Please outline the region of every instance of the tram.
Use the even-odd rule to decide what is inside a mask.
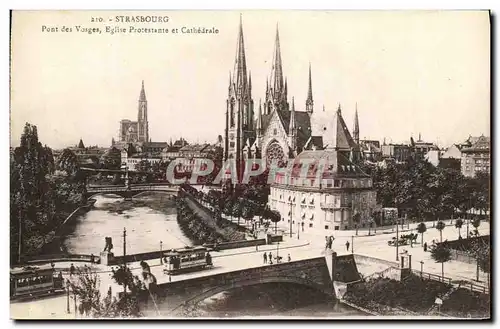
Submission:
[[[63,281],[62,275],[54,276],[54,269],[49,266],[44,266],[42,267],[25,267],[21,269],[12,269],[10,272],[10,297],[13,299],[24,297],[29,297],[45,295],[60,292],[64,292]]]
[[[188,247],[169,251],[164,253],[164,262],[165,266],[163,271],[165,274],[174,275],[185,272],[203,269],[212,266],[212,259],[206,247],[200,246]]]

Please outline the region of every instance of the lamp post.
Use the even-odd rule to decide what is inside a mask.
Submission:
[[[125,274],[126,272],[126,229],[124,226],[123,235],[123,267],[124,275],[127,275]],[[126,289],[126,280],[124,280],[124,295],[125,297]]]
[[[162,245],[162,241],[160,241],[160,263],[162,266],[163,262],[163,258]]]
[[[396,261],[399,261],[399,252],[398,254],[399,248],[399,219],[400,218],[396,219]]]
[[[69,315],[70,313],[70,303],[69,298],[70,300],[69,284],[69,279],[67,279],[66,282],[67,301],[67,310],[66,310]]]
[[[297,225],[297,238],[299,241],[300,237],[300,223],[298,220]]]
[[[276,258],[276,262],[278,262],[279,256],[279,242],[278,240],[277,245]]]
[[[291,239],[292,236],[292,201],[290,196],[289,200],[290,208],[290,231],[289,235]]]
[[[423,266],[424,262],[422,261],[420,261],[421,267],[421,278],[423,275]]]
[[[351,252],[353,255],[354,251],[354,237],[352,234],[351,239]]]

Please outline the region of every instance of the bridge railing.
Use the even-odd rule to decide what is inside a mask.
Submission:
[[[91,262],[92,258],[92,255],[84,254],[48,254],[46,255],[42,255],[24,258],[23,261],[28,264],[41,263],[49,262],[70,261],[74,261]],[[101,257],[93,255],[94,262],[99,262],[100,258]]]
[[[133,191],[166,191],[164,190],[172,191],[176,191],[177,187],[173,185],[131,185],[129,189],[127,186],[120,185],[122,186],[104,186],[106,187],[91,186],[87,187],[87,192],[93,193],[96,192],[123,192],[128,190]]]

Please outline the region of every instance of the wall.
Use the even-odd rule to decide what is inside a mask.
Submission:
[[[334,291],[324,256],[311,259],[284,263],[272,265],[265,265],[254,268],[198,277],[186,280],[169,282],[158,285],[157,298],[156,302],[162,313],[166,310],[173,310],[186,303],[195,303],[220,292],[239,287],[272,282],[287,282],[307,285],[313,287],[330,296],[334,296]]]
[[[217,244],[218,249],[223,250],[250,247],[258,245],[266,245],[266,239],[256,239],[254,240],[244,240],[228,242]],[[126,255],[126,262],[135,262],[143,260],[159,259],[161,254],[160,250],[155,251],[142,253]],[[113,264],[119,264],[123,263],[123,256],[115,256]],[[213,244],[205,244],[203,245],[209,248],[213,248]],[[165,252],[166,250],[162,250]]]

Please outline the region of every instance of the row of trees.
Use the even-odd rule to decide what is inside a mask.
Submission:
[[[11,150],[10,159],[10,238],[11,262],[20,262],[23,255],[35,254],[41,252],[43,245],[52,240],[58,227],[73,210],[85,203],[84,194],[85,189],[84,178],[79,170],[78,162],[75,154],[68,149],[64,150],[55,162],[51,149],[40,142],[36,126],[27,123],[24,128],[19,147]]]
[[[185,200],[181,198],[177,198],[176,202],[177,210],[177,220],[181,229],[195,244],[199,245],[207,243],[219,243],[227,241],[225,237],[217,231],[217,229],[208,225],[197,215],[193,211],[187,204]]]
[[[455,226],[458,230],[458,241],[462,242],[461,244],[466,246],[464,249],[470,256],[476,258],[477,270],[477,279],[479,282],[479,269],[488,274],[488,279],[489,281],[490,265],[490,245],[483,240],[478,238],[480,234],[478,229],[481,223],[480,219],[476,218],[469,223],[475,228],[467,237],[465,240],[461,238],[460,231],[464,223],[462,219],[457,219],[455,222]],[[452,251],[446,240],[443,244],[442,237],[442,232],[446,226],[444,222],[440,221],[434,226],[440,232],[440,243],[433,244],[430,248],[431,256],[434,261],[441,264],[442,268],[442,276],[444,279],[444,264],[452,259]],[[417,227],[417,231],[421,234],[422,248],[423,246],[423,238],[424,234],[427,230],[426,224],[422,222]],[[461,241],[467,241],[464,243]]]
[[[238,197],[238,195],[246,195],[242,193],[231,193],[227,191],[223,192],[211,190],[206,193],[200,191],[184,183],[183,188],[187,191],[202,204],[211,209],[217,221],[218,225],[222,224],[224,220],[222,214],[239,219],[238,220],[238,226],[241,218],[248,222],[254,220],[255,216],[259,216],[259,218],[266,227],[269,221],[275,223],[275,229],[276,231],[277,223],[282,219],[278,212],[272,211],[263,203],[257,202],[244,196]]]
[[[410,218],[421,220],[429,220],[451,218],[457,210],[463,214],[471,208],[479,209],[483,214],[489,209],[490,177],[488,173],[478,172],[474,178],[464,177],[459,170],[447,168],[436,167],[424,160],[409,160],[408,162],[400,164],[389,162],[386,167],[379,167],[364,165],[363,169],[373,177],[374,185],[377,192],[377,202],[384,207],[392,207],[403,209]]]

